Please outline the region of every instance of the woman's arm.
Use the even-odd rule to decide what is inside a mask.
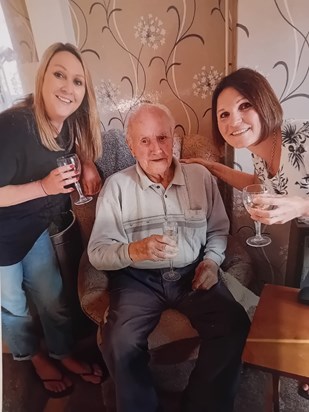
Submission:
[[[35,199],[49,195],[53,195],[61,193],[71,193],[75,188],[67,188],[63,187],[77,182],[76,173],[69,165],[57,168],[53,170],[44,178],[37,181],[19,185],[7,185],[0,188],[0,207],[5,207],[19,204]]]
[[[82,188],[83,191],[85,195],[94,195],[98,193],[101,189],[102,187],[102,180],[97,169],[95,165],[92,161],[89,161],[81,160],[82,166],[82,171],[80,181]]]
[[[102,187],[102,180],[98,171],[93,161],[85,158],[85,156],[81,153],[80,148],[77,144],[76,147],[76,152],[81,162],[81,173],[80,182],[84,195],[94,195],[98,193]]]
[[[0,207],[5,207],[14,205],[18,204],[34,199],[46,196],[46,194],[40,180],[36,181],[21,185],[8,185],[0,188]]]
[[[181,159],[181,162],[186,163],[198,163],[206,167],[213,175],[237,189],[242,190],[246,186],[251,184],[258,183],[258,179],[256,175],[250,174],[233,169],[225,165],[218,162],[209,161],[202,158],[193,158],[189,159]]]

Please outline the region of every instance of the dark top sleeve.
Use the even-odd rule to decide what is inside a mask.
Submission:
[[[29,109],[21,108],[0,113],[0,187],[23,184],[38,180],[49,174],[51,170],[57,167],[57,158],[68,152],[67,150],[51,151],[42,145],[40,139],[33,112]],[[41,197],[19,204],[6,207],[0,207],[0,266],[7,266],[18,262],[26,255],[38,238],[49,225],[55,216],[68,208],[69,195],[65,194],[60,194]],[[64,142],[69,141],[68,128],[65,124],[58,139]]]

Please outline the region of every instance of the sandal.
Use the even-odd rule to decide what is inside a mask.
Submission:
[[[87,363],[87,367],[89,370],[88,372],[78,373],[75,374],[79,376],[80,376],[81,379],[88,383],[97,384],[101,384],[102,382],[102,376],[96,374],[95,371],[94,365]],[[93,376],[97,378],[100,378],[98,382],[92,382],[92,381],[87,379],[87,377],[91,377],[89,376]]]
[[[61,376],[59,379],[43,379],[38,376],[40,375],[37,375],[43,385],[43,388],[50,398],[60,398],[65,397],[69,395],[73,392],[74,387],[73,384],[67,387],[61,391],[54,391],[46,388],[44,384],[50,382],[54,382],[63,383],[65,384],[64,380],[64,376],[62,373]]]

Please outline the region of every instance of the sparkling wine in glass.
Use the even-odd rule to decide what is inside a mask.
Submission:
[[[271,194],[267,186],[262,184],[251,184],[253,185],[246,186],[243,190],[243,201],[244,205],[248,212],[250,212],[250,209],[261,209],[265,210],[273,208],[271,205],[265,205],[258,201],[258,197],[264,194]],[[271,242],[271,237],[261,234],[261,222],[255,221],[254,219],[255,231],[255,236],[249,237],[246,241],[247,244],[254,247],[261,247],[269,245]]]
[[[163,234],[168,236],[172,239],[177,243],[178,241],[178,226],[177,222],[171,222],[167,221],[163,223]],[[168,270],[167,271],[163,273],[163,279],[167,281],[176,281],[180,279],[181,277],[179,273],[173,268],[173,261],[171,258],[169,261],[170,266]]]
[[[57,164],[58,166],[73,165],[76,172],[76,177],[80,178],[79,177],[81,172],[81,165],[80,160],[76,154],[69,154],[61,157],[57,158]],[[89,202],[93,199],[92,198],[91,196],[85,196],[83,193],[79,182],[78,181],[74,183],[74,185],[79,195],[79,199],[73,203],[76,205],[81,205]],[[70,187],[70,185],[66,186],[64,187]]]

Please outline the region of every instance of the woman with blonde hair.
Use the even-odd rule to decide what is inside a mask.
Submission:
[[[73,338],[71,321],[63,293],[63,285],[58,265],[48,233],[48,228],[53,217],[66,208],[70,193],[75,189],[67,186],[76,182],[79,178],[70,166],[57,167],[57,157],[76,152],[81,158],[84,174],[84,190],[94,193],[100,189],[101,183],[93,163],[101,154],[101,139],[99,119],[91,77],[77,48],[70,44],[55,43],[45,51],[37,73],[34,93],[15,106],[0,114],[0,226],[0,263],[2,326],[4,339],[16,360],[30,360],[50,397],[67,396],[73,389],[72,381],[60,371],[55,360],[62,366],[89,382],[101,383],[102,370],[98,365],[89,365],[72,357]],[[30,313],[28,298],[32,301],[40,318],[49,357],[40,350],[39,339],[35,331],[33,318]]]

